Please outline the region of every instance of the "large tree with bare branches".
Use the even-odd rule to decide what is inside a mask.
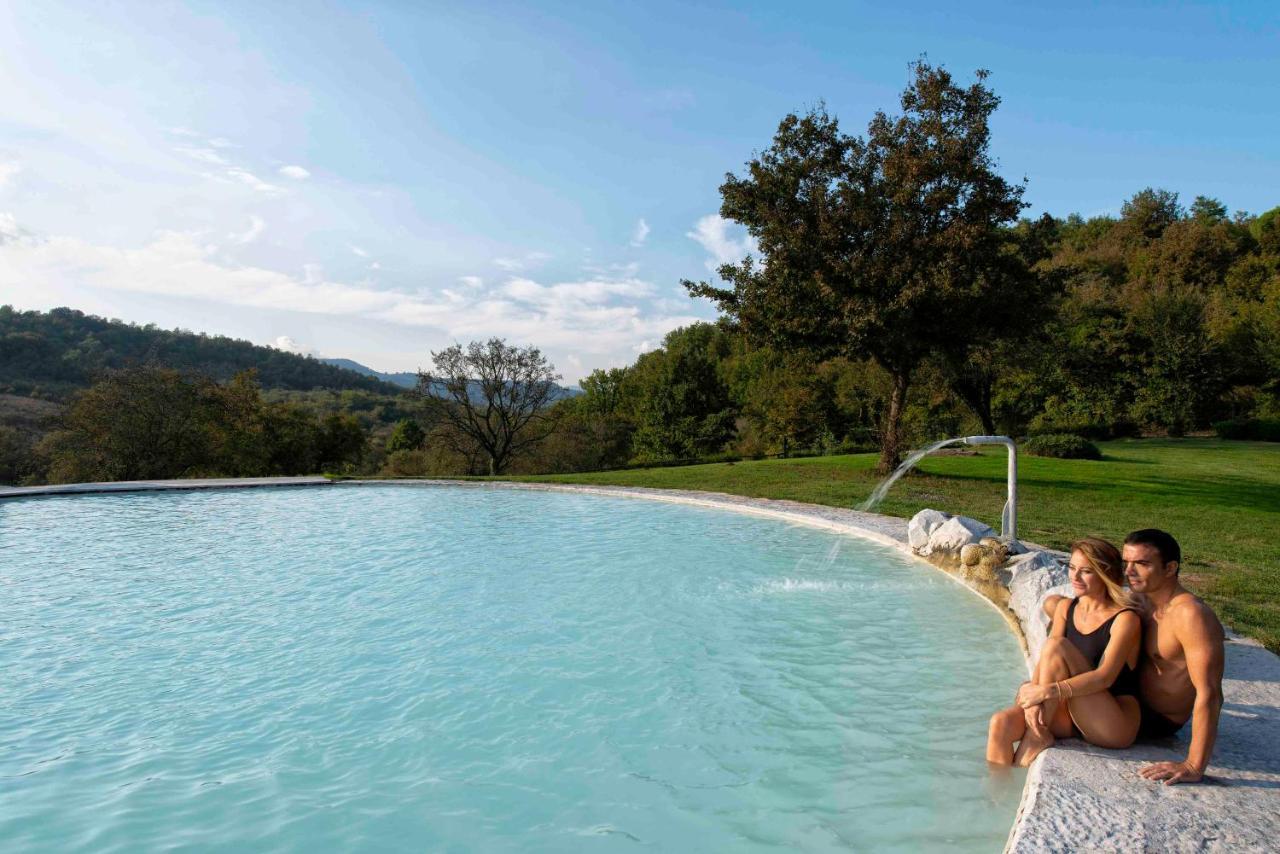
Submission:
[[[431,353],[435,370],[419,373],[418,391],[437,404],[437,408],[457,439],[482,450],[487,459],[489,475],[502,474],[517,454],[546,438],[556,427],[550,411],[558,396],[556,369],[536,347],[514,347],[497,337],[485,342],[472,342],[465,347],[455,344],[441,351]]]

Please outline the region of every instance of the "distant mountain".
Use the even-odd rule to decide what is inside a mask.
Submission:
[[[318,361],[409,389],[417,389],[419,375],[415,372],[386,373],[377,371],[355,361],[344,358],[323,358]],[[580,389],[573,387],[564,387],[556,385],[553,392],[552,399],[557,400],[574,397],[583,393]],[[472,382],[468,391],[470,399],[476,403],[481,403],[484,399],[478,383]],[[432,392],[437,396],[444,396],[444,390],[442,384],[434,383]]]
[[[341,358],[319,358],[320,362],[378,379],[382,381],[410,389],[417,388],[418,375],[414,372],[383,373],[372,369],[351,359]]]
[[[154,362],[175,369],[198,372],[223,381],[244,370],[255,369],[262,388],[306,391],[315,389],[360,390],[389,395],[402,394],[404,385],[383,380],[366,369],[364,374],[304,356],[235,339],[178,329],[168,330],[99,317],[68,308],[56,308],[47,312],[18,311],[7,305],[0,305],[0,393],[62,399],[79,388],[90,386],[102,371]]]

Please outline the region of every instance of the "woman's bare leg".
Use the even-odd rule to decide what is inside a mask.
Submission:
[[[1046,718],[1053,717],[1054,732],[1062,735],[1063,711],[1068,712],[1067,733],[1072,721],[1089,743],[1112,749],[1128,747],[1136,738],[1140,717],[1136,700],[1131,697],[1117,698],[1105,691],[1069,698],[1065,706],[1057,700],[1049,700],[1044,704]],[[1066,679],[1093,668],[1073,644],[1063,638],[1051,638],[1046,643],[1036,670],[1042,685]],[[1019,764],[1028,765],[1044,748],[1038,749],[1034,739],[1025,739],[1018,752]]]
[[[1012,765],[1015,743],[1022,739],[1026,729],[1023,710],[1018,705],[996,712],[990,719],[986,757],[988,762],[1001,765]]]

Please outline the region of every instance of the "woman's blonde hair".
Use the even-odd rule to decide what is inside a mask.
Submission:
[[[1124,608],[1133,606],[1133,599],[1124,586],[1123,562],[1120,553],[1114,545],[1100,538],[1086,537],[1072,543],[1070,547],[1071,553],[1081,552],[1089,566],[1102,581],[1109,597],[1116,606]]]

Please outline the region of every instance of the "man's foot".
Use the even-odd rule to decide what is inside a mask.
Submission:
[[[1052,733],[1046,729],[1039,732],[1028,730],[1019,744],[1014,756],[1014,765],[1021,767],[1029,767],[1037,756],[1056,742]]]

